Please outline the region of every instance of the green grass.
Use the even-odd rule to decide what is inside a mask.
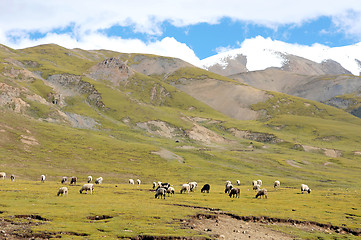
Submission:
[[[360,150],[361,120],[342,111],[319,103],[281,94],[269,92],[272,97],[268,101],[253,105],[254,110],[267,112],[262,121],[239,121],[225,116],[173,87],[172,82],[185,78],[193,80],[211,78],[229,82],[233,80],[193,67],[183,68],[173,73],[164,82],[162,76],[149,77],[142,74],[135,74],[127,85],[114,86],[108,81],[96,81],[85,76],[89,68],[107,57],[117,56],[136,65],[137,54],[130,55],[103,50],[96,51],[70,50],[54,45],[47,45],[16,51],[0,51],[1,57],[12,57],[24,63],[30,71],[40,71],[44,78],[52,74],[65,72],[82,76],[82,80],[91,83],[101,96],[106,109],[99,109],[87,101],[87,94],[75,94],[65,97],[65,106],[42,104],[27,98],[28,94],[36,94],[44,98],[54,90],[39,79],[25,81],[21,78],[12,79],[4,75],[0,77],[1,81],[14,87],[24,86],[30,93],[22,92],[19,97],[29,104],[28,111],[19,115],[0,107],[0,170],[17,176],[16,182],[0,181],[1,217],[9,218],[16,214],[38,214],[52,221],[32,228],[36,231],[68,231],[89,234],[89,239],[97,239],[103,235],[111,238],[135,236],[139,234],[193,236],[199,234],[193,230],[180,228],[179,219],[186,219],[202,210],[176,206],[180,204],[217,208],[240,215],[265,216],[330,223],[355,229],[360,227],[360,156],[353,153]],[[180,139],[164,138],[150,134],[136,127],[136,123],[154,120],[162,121],[184,133],[192,129],[193,123],[187,117],[205,118],[199,124],[226,138],[228,142],[207,144],[184,137]],[[179,192],[180,184],[194,180],[201,185],[209,182],[212,186],[211,194],[194,193],[161,200],[154,199],[154,193],[148,191],[153,181],[171,182]],[[95,196],[78,194],[79,186],[70,188],[70,196],[62,198],[55,196],[63,175],[70,176],[76,175],[83,183],[87,175],[104,176],[105,184],[97,187]],[[94,119],[98,124],[94,130],[72,128],[60,118],[58,110],[77,114]],[[229,132],[230,128],[273,135],[284,142],[273,144],[253,141],[254,148],[250,151],[250,140],[235,137]],[[242,194],[241,199],[230,199],[223,193],[224,181],[240,179]],[[256,200],[249,186],[253,179],[261,179],[270,191],[268,200]],[[338,238],[337,234],[310,233],[292,228],[279,228],[283,231],[290,232],[298,238]],[[337,150],[343,154],[339,157],[326,157],[321,150],[305,153],[297,144]],[[166,149],[183,158],[184,163],[152,154],[161,149]],[[139,188],[123,184],[130,178],[140,178],[144,184]],[[306,183],[313,189],[313,193],[301,195],[298,189],[301,183]],[[91,221],[85,217],[106,214],[114,217],[108,220]],[[282,188],[274,192],[271,185],[276,179],[281,180]],[[38,179],[41,174],[46,174],[49,181],[41,185]],[[48,123],[49,119],[59,120],[60,124]],[[6,71],[10,69],[4,62],[0,67]],[[150,55],[139,55],[143,57],[159,57]],[[82,237],[62,236],[69,239]]]
[[[115,239],[119,237],[133,237],[138,235],[199,236],[199,233],[193,230],[181,228],[180,219],[187,219],[204,210],[178,206],[180,205],[197,206],[213,208],[243,216],[266,216],[288,219],[309,220],[354,228],[359,228],[361,219],[359,191],[346,191],[342,189],[319,189],[310,194],[300,194],[298,189],[284,188],[273,190],[269,184],[265,186],[270,189],[267,199],[254,199],[255,194],[248,185],[241,185],[241,197],[237,199],[231,199],[224,193],[224,185],[211,185],[211,194],[203,194],[198,191],[188,194],[179,194],[180,182],[174,183],[177,191],[175,195],[164,200],[154,198],[154,192],[149,191],[152,183],[147,182],[140,187],[126,184],[119,180],[111,184],[107,183],[95,186],[95,191],[94,195],[78,193],[81,185],[73,186],[66,185],[69,189],[69,195],[64,197],[56,197],[57,189],[63,185],[59,181],[47,181],[41,184],[37,178],[31,181],[19,180],[12,182],[8,180],[0,182],[1,189],[0,194],[2,201],[0,208],[3,212],[0,217],[9,218],[14,215],[28,215],[35,214],[50,220],[38,226],[33,227],[33,231],[72,232],[87,234],[87,239],[97,239],[104,236],[110,239]],[[314,240],[315,235],[293,228],[283,229],[279,229],[296,235],[307,236]],[[87,217],[103,215],[111,216],[112,218],[101,220],[91,220]],[[331,239],[341,235],[335,234],[323,237]],[[84,174],[79,180],[84,183],[86,178]],[[75,236],[62,236],[66,239],[71,239]],[[345,235],[351,239],[356,238],[351,235]]]

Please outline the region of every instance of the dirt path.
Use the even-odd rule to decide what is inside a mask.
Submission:
[[[200,215],[189,222],[189,226],[195,230],[205,233],[217,239],[225,239],[229,240],[238,239],[274,239],[283,240],[294,239],[293,237],[283,233],[275,231],[265,226],[266,224],[257,223],[238,220],[229,216],[223,215],[215,216],[214,218]]]

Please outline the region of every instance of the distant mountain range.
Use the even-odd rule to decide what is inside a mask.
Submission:
[[[263,70],[273,67],[279,68],[285,71],[296,73],[309,75],[332,74],[351,74],[359,76],[361,71],[361,43],[337,48],[329,48],[322,45],[302,46],[291,45],[286,43],[258,37],[254,39],[246,40],[240,48],[223,52],[205,59],[201,60],[201,66],[206,69],[224,75],[231,75],[250,71]]]
[[[327,48],[316,46],[305,48],[303,52],[298,49],[293,49],[283,43],[277,45],[268,43],[266,39],[260,38],[256,44],[246,44],[240,48],[221,53],[203,60],[202,67],[210,71],[233,79],[259,89],[280,92],[303,98],[317,101],[343,109],[360,118],[361,82],[360,74],[361,70],[361,45],[359,44],[337,48]],[[309,57],[320,60],[318,62],[305,58]],[[300,55],[293,55],[297,53]]]

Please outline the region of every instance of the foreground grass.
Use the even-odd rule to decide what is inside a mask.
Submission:
[[[112,239],[142,235],[202,236],[202,234],[190,229],[182,229],[180,220],[185,219],[205,210],[178,205],[196,206],[221,209],[221,210],[244,216],[264,216],[311,221],[349,227],[353,229],[361,228],[361,203],[359,190],[348,191],[344,189],[314,189],[311,194],[300,194],[298,188],[284,188],[273,190],[271,184],[265,183],[265,187],[269,189],[269,199],[254,199],[255,193],[246,185],[241,186],[241,197],[237,199],[230,198],[224,193],[223,184],[211,185],[211,193],[207,194],[198,191],[188,194],[179,194],[180,183],[174,183],[177,194],[164,200],[154,198],[154,192],[150,191],[152,183],[146,183],[139,186],[118,183],[95,185],[95,194],[80,194],[79,190],[82,182],[85,182],[86,176],[83,176],[77,186],[68,186],[70,195],[63,197],[56,197],[57,189],[63,185],[59,182],[47,181],[48,182],[18,180],[11,182],[10,180],[0,181],[1,218],[10,218],[14,215],[28,215],[35,214],[50,220],[33,228],[35,232],[43,231],[54,232],[73,232],[87,235],[85,239],[98,239],[103,236]],[[299,230],[279,227],[278,229],[299,237],[310,239],[315,239],[320,236],[325,239],[344,238],[357,239],[351,235],[311,233]],[[91,220],[89,217],[106,215],[112,217],[104,220]],[[65,239],[77,239],[74,235],[61,235]]]

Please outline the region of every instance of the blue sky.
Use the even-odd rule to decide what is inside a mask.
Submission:
[[[152,41],[159,40],[165,37],[170,36],[174,37],[177,41],[185,43],[195,52],[196,56],[202,59],[206,58],[215,54],[222,49],[233,49],[239,47],[240,43],[249,38],[253,38],[259,36],[268,37],[272,39],[300,45],[310,45],[317,43],[332,47],[337,47],[349,45],[357,43],[360,39],[353,36],[348,36],[334,25],[330,17],[323,16],[311,21],[306,22],[301,25],[287,24],[280,26],[276,29],[270,28],[260,25],[252,23],[248,23],[243,21],[234,21],[229,18],[221,18],[217,24],[201,23],[193,25],[181,27],[176,27],[167,21],[163,22],[160,27],[162,32],[162,35],[151,35],[144,33],[134,33],[132,26],[128,27],[115,26],[100,31],[110,36],[121,36],[124,38],[137,38],[143,41]]]
[[[242,0],[225,0],[221,2],[213,0],[136,0],[132,1],[116,0],[99,1],[95,0],[80,0],[76,1],[62,0],[45,1],[41,0],[0,0],[0,8],[2,12],[0,16],[0,43],[16,49],[49,43],[55,43],[68,48],[99,49],[106,49],[124,52],[135,52],[150,53],[181,58],[194,64],[203,59],[223,51],[240,48],[245,40],[260,37],[279,41],[296,46],[312,46],[316,44],[320,44],[331,48],[355,44],[361,42],[361,4],[356,0],[330,1],[322,0],[314,1],[308,0],[291,2],[284,0],[260,0],[256,1]]]

